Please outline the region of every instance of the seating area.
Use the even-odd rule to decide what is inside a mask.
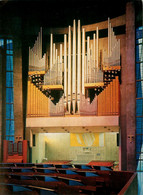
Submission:
[[[2,194],[41,194],[39,195],[46,194],[75,194],[97,194],[101,195],[108,194],[108,195],[112,194],[118,194],[131,178],[136,175],[132,172],[113,171],[111,165],[113,163],[101,162],[101,167],[99,162],[94,162],[87,164],[72,164],[68,162],[62,164],[62,162],[58,163],[52,162],[43,164],[42,163],[36,164],[38,163],[0,163],[0,186]],[[109,166],[103,166],[107,164]]]

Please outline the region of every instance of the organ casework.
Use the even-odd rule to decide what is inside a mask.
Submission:
[[[29,48],[29,70],[27,115],[30,117],[35,116],[62,116],[66,114],[91,115],[110,115],[119,114],[119,87],[120,65],[120,40],[116,38],[109,18],[108,19],[108,37],[107,44],[102,49],[102,57],[101,54],[101,47],[99,51],[99,31],[98,26],[91,37],[86,35],[86,29],[81,26],[80,21],[73,21],[73,27],[69,26],[68,29],[68,34],[64,34],[64,42],[59,44],[53,42],[53,34],[50,35],[50,48],[42,57],[42,27],[33,47],[34,48]],[[105,109],[109,111],[103,113],[101,107],[104,107],[105,102],[112,107]],[[49,63],[47,64],[48,56],[45,55],[49,53]],[[114,95],[114,91],[117,91],[116,95]]]

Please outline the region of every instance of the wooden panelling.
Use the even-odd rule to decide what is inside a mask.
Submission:
[[[111,82],[110,83],[98,96],[98,114],[99,116],[114,115],[119,115],[119,81],[118,77],[114,77],[116,78]]]
[[[49,98],[44,95],[36,86],[29,81],[28,82],[28,95],[27,100],[28,98],[27,105],[27,117],[45,117],[49,116]]]

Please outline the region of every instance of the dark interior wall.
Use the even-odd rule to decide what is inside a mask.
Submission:
[[[0,49],[0,163],[2,159],[1,160],[2,152],[2,52]]]

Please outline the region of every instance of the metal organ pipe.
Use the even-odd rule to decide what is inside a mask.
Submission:
[[[71,108],[71,26],[69,26],[68,42],[68,110],[70,114]]]
[[[55,42],[53,45],[53,65],[55,65],[55,53],[56,50],[55,46]]]
[[[76,102],[76,23],[74,19],[73,24],[73,59],[72,74],[72,101],[73,109],[73,113],[75,113],[76,104],[75,106]]]
[[[62,64],[62,44],[60,44],[60,52],[59,63],[60,69],[59,67],[60,73],[59,71],[60,75],[58,76],[60,76],[59,80],[60,78],[60,84],[62,84],[62,73],[63,69]]]
[[[53,34],[51,34],[50,41],[50,69],[52,69],[53,59]]]
[[[98,72],[98,50],[99,42],[98,44],[99,37],[98,28],[97,26],[96,35],[96,67]]]
[[[82,94],[84,95],[85,94],[84,87],[85,71],[84,72],[85,68],[85,30],[83,27],[82,32]]]
[[[78,20],[78,57],[77,72],[77,100],[78,112],[79,110],[80,104],[80,100],[81,86],[81,35],[80,24],[80,20]]]
[[[87,40],[87,67],[86,76],[87,74],[86,78],[86,82],[89,82],[89,70],[90,56],[90,46],[89,48],[90,44],[90,38],[88,35]]]
[[[40,35],[41,33],[40,40],[40,46],[41,50],[40,53],[41,55],[39,55],[41,60],[42,57],[42,26],[40,30],[41,30],[40,33],[41,31]],[[40,50],[40,49],[39,48],[39,50]]]
[[[110,24],[109,26],[110,22],[110,19],[108,17],[108,58],[110,55]]]
[[[65,33],[64,38],[64,97],[65,95],[64,100],[64,104],[65,110],[66,112],[67,102],[67,36]]]
[[[95,36],[95,32],[93,35],[93,56],[94,68],[95,70],[95,41],[96,37]]]

